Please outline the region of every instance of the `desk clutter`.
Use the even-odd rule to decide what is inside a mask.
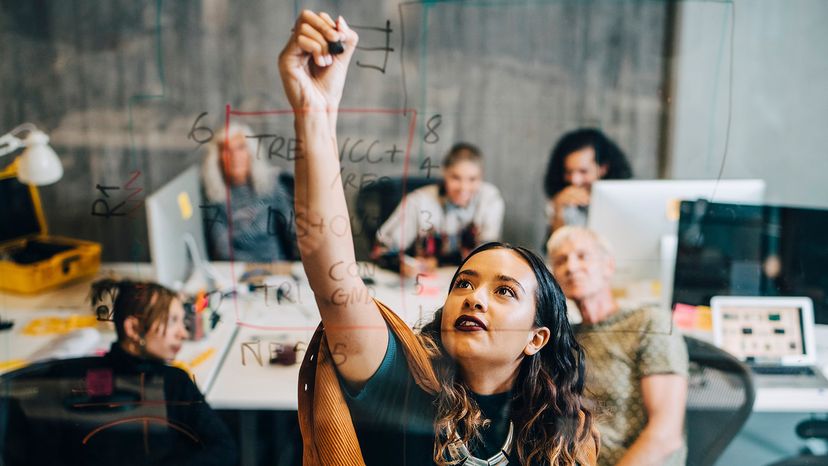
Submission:
[[[217,325],[222,318],[218,311],[225,294],[218,290],[210,292],[200,290],[196,295],[184,303],[186,326],[189,332],[189,338],[196,341],[202,339],[210,333]]]

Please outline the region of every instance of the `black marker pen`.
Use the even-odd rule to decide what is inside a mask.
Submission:
[[[328,49],[331,55],[336,55],[340,54],[344,52],[344,45],[343,47],[342,41],[339,41],[331,42],[330,41],[326,44],[328,44]]]

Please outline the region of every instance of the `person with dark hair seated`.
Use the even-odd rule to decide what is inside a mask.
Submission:
[[[154,445],[147,458],[154,464],[209,464],[224,465],[237,463],[236,446],[226,426],[209,406],[198,388],[185,371],[168,365],[180,350],[189,333],[185,325],[185,312],[182,301],[175,292],[159,284],[148,282],[119,281],[104,279],[92,284],[91,301],[96,310],[105,305],[107,296],[111,298],[111,314],[118,340],[113,343],[109,352],[104,356],[115,377],[119,375],[139,374],[145,384],[157,383],[163,386],[163,400],[152,400],[166,406],[166,423],[175,440]]]
[[[500,239],[504,212],[504,202],[497,187],[483,181],[483,163],[481,151],[474,145],[462,142],[454,145],[445,157],[442,164],[442,183],[425,186],[410,193],[378,230],[376,239],[377,243],[372,255],[383,267],[398,269],[404,276],[414,276],[418,273],[430,271],[442,264],[458,264],[472,249],[483,243]],[[409,258],[400,262],[399,257],[402,250]]]
[[[552,151],[546,173],[544,185],[547,200],[547,213],[551,231],[565,225],[585,226],[590,198],[591,184],[600,179],[628,179],[632,177],[632,170],[626,156],[619,147],[600,130],[592,128],[582,128],[567,133],[559,139]]]
[[[88,465],[232,465],[238,462],[235,441],[220,418],[208,405],[200,391],[185,371],[169,365],[188,336],[182,302],[173,291],[154,283],[105,279],[92,284],[91,302],[101,320],[113,320],[118,339],[105,356],[49,361],[35,364],[3,377],[0,398],[0,464],[19,465],[83,464]]]

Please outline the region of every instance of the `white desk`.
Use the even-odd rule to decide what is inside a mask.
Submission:
[[[297,409],[298,363],[288,367],[268,364],[268,342],[308,342],[319,321],[318,311],[307,282],[299,286],[298,303],[275,303],[272,289],[266,302],[263,291],[224,300],[221,311],[222,319],[215,331],[206,339],[198,342],[186,342],[179,355],[180,361],[191,361],[210,347],[215,350],[213,356],[193,369],[197,383],[213,407],[225,409]],[[21,296],[0,292],[0,315],[15,320],[14,330],[0,332],[0,360],[25,359],[54,337],[35,337],[24,336],[19,333],[30,318],[54,315],[64,315],[92,312],[85,301],[91,279],[54,291],[32,296]],[[453,268],[440,269],[436,277],[421,280],[423,287],[419,288],[410,282],[401,283],[395,274],[377,269],[374,277],[376,296],[411,325],[429,321],[433,312],[443,304]],[[793,388],[785,389],[757,389],[755,412],[828,413],[828,392]],[[99,275],[115,273],[123,277],[151,279],[149,264],[106,264]],[[828,326],[818,326],[816,337],[824,371],[828,370]],[[106,351],[114,337],[114,332],[105,325],[97,351]],[[261,366],[255,359],[253,352],[256,340],[260,341]],[[222,275],[229,276],[229,264],[217,264]],[[244,269],[244,264],[236,263],[233,270],[238,276]],[[249,343],[245,353],[245,365],[242,364],[242,343]]]
[[[313,296],[307,284],[303,283],[299,288],[301,292],[297,304],[266,305],[262,296],[255,301],[246,303],[239,315],[240,328],[223,364],[218,379],[207,397],[213,407],[227,409],[257,409],[296,410],[298,398],[298,363],[289,367],[268,364],[268,342],[308,342],[320,320]],[[443,304],[454,268],[443,268],[433,277],[421,280],[422,288],[410,282],[401,283],[397,275],[379,270],[374,279],[377,298],[394,310],[410,325],[429,322],[434,312]],[[816,413],[828,411],[828,391],[792,388],[782,389],[757,389],[754,412]],[[828,343],[828,326],[818,326],[817,341]],[[823,365],[828,362],[828,348],[819,347]],[[263,364],[258,363],[253,356],[257,340]],[[249,343],[245,353],[245,365],[242,364],[242,343]]]
[[[206,397],[210,405],[218,409],[249,409],[296,410],[298,402],[298,380],[299,364],[304,354],[299,352],[297,364],[292,366],[274,365],[269,364],[269,342],[284,343],[309,342],[321,319],[313,295],[305,282],[298,287],[300,291],[296,304],[272,304],[272,298],[267,304],[262,294],[240,298],[239,329],[222,366],[220,376]],[[373,278],[377,298],[394,310],[410,325],[426,323],[432,318],[433,314],[444,302],[453,268],[440,269],[436,276],[420,279],[420,287],[410,281],[402,282],[396,274],[377,270]]]
[[[299,364],[304,356],[304,352],[297,353],[297,363],[291,366],[287,366],[269,363],[271,342],[288,344],[292,345],[299,341],[307,343],[313,334],[320,320],[317,312],[315,318],[309,318],[304,314],[305,310],[300,305],[284,305],[275,311],[271,310],[251,309],[245,318],[258,323],[252,324],[241,323],[235,338],[227,353],[218,378],[207,396],[207,400],[213,408],[219,409],[268,410],[296,410],[298,401],[298,382]]]
[[[791,387],[793,388],[760,388],[756,390],[756,395],[753,412],[784,413],[800,412],[805,413],[828,413],[828,389],[804,389]],[[816,325],[815,330],[815,338],[817,345],[818,364],[826,376],[828,376],[828,325]]]

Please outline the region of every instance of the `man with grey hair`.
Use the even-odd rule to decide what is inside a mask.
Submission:
[[[553,272],[568,299],[576,304],[584,321],[575,327],[576,337],[584,348],[587,359],[587,388],[590,395],[599,405],[598,426],[601,433],[601,449],[598,464],[602,466],[617,465],[684,465],[686,456],[683,428],[687,391],[688,356],[682,337],[672,329],[669,310],[646,307],[625,309],[620,307],[613,295],[611,285],[615,267],[614,259],[604,241],[594,232],[582,227],[566,226],[555,231],[547,243],[548,259]]]

